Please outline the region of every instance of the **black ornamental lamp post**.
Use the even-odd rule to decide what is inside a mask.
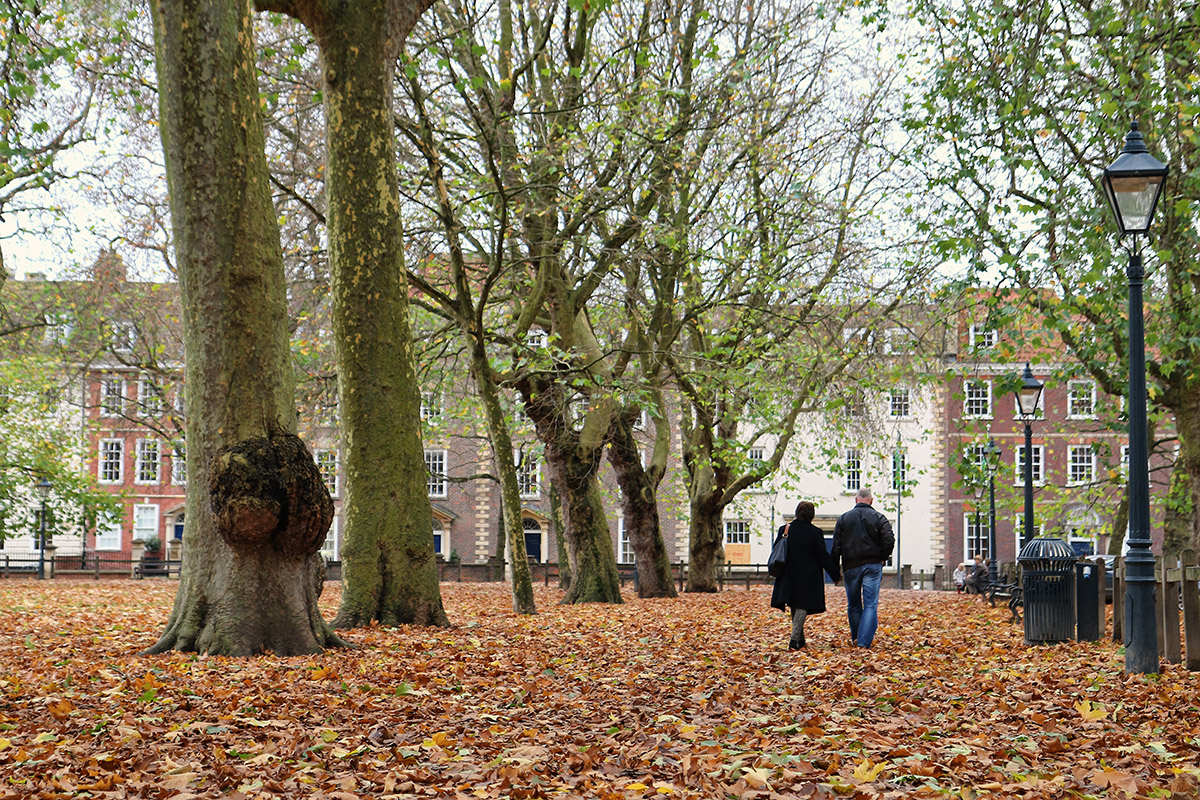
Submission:
[[[996,542],[995,493],[995,486],[994,481],[1001,452],[1000,448],[995,444],[994,438],[990,437],[986,448],[989,502],[989,581],[993,587],[998,583],[998,558]]]
[[[982,483],[972,485],[973,494],[975,499],[974,506],[974,532],[977,542],[980,535],[981,527],[981,510],[982,500],[986,492],[986,486]]]
[[[1021,379],[1021,383],[1016,391],[1019,413],[1024,424],[1025,444],[1025,455],[1023,475],[1024,491],[1024,512],[1023,523],[1025,539],[1031,538],[1034,528],[1033,495],[1033,465],[1032,422],[1037,410],[1044,385],[1035,378],[1032,372],[1030,363],[1027,361]]]
[[[44,476],[35,485],[41,501],[38,537],[38,576],[39,580],[45,579],[45,562],[44,558],[47,536],[47,501],[52,485]]]
[[[1127,580],[1125,614],[1128,640],[1125,653],[1126,673],[1155,673],[1159,672],[1154,579],[1154,561],[1151,551],[1148,488],[1148,436],[1147,432],[1143,298],[1144,272],[1138,237],[1148,233],[1169,169],[1149,153],[1136,120],[1131,125],[1120,155],[1102,174],[1101,185],[1116,218],[1120,239],[1129,236],[1128,290],[1129,404],[1129,471],[1128,488],[1129,510],[1128,554],[1125,560]]]

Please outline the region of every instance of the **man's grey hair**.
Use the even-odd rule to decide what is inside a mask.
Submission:
[[[861,487],[857,492],[856,496],[858,499],[873,500],[872,490],[868,487]]]

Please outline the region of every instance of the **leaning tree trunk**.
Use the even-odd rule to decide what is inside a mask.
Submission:
[[[609,461],[614,470],[620,488],[625,530],[635,555],[635,566],[638,577],[638,596],[643,598],[658,597],[677,597],[670,562],[662,536],[655,484],[642,465],[641,455],[628,421],[621,415],[615,415],[610,431]]]
[[[320,616],[317,603],[323,581],[323,563],[318,552],[332,518],[332,504],[309,451],[296,435],[293,383],[287,335],[283,261],[269,188],[248,2],[155,0],[151,3],[158,71],[161,135],[166,160],[184,328],[188,481],[183,566],[172,613],[162,637],[148,652],[175,649],[225,655],[250,655],[270,650],[281,655],[306,654],[342,643]]]
[[[288,0],[259,0],[259,7],[293,14],[312,32],[321,49],[326,120],[328,214],[334,335],[338,366],[343,458],[346,481],[342,603],[334,623],[338,627],[360,626],[376,620],[386,624],[448,624],[441,600],[432,536],[432,516],[419,420],[420,391],[416,376],[409,321],[408,285],[405,277],[394,136],[393,69],[401,43],[428,2],[403,3],[390,0],[292,2]]]
[[[533,594],[531,574],[525,546],[519,487],[511,437],[499,392],[491,373],[490,365],[482,342],[470,337],[466,345],[471,349],[472,358],[471,369],[483,406],[495,463],[500,480],[502,500],[502,536],[498,537],[499,543],[507,539],[512,560],[512,573],[511,586],[514,612],[533,615],[536,611]]]

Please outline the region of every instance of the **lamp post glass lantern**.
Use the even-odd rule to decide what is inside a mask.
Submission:
[[[45,563],[44,558],[46,543],[47,517],[47,501],[52,485],[44,476],[34,485],[40,497],[40,508],[38,538],[38,580],[45,579]]]
[[[1024,485],[1024,509],[1023,522],[1024,538],[1028,540],[1032,535],[1034,528],[1033,497],[1033,466],[1032,421],[1037,411],[1045,384],[1035,379],[1030,364],[1027,360],[1016,395],[1019,411],[1023,422],[1025,436],[1023,481]]]
[[[1168,167],[1149,154],[1136,120],[1131,125],[1120,154],[1102,175],[1101,186],[1116,219],[1120,238],[1130,235],[1128,277],[1129,417],[1129,464],[1128,487],[1129,511],[1128,555],[1125,560],[1127,581],[1125,610],[1126,634],[1125,669],[1127,673],[1157,673],[1159,669],[1154,578],[1154,561],[1151,551],[1148,482],[1148,435],[1147,431],[1143,302],[1144,272],[1138,237],[1148,232],[1168,174]]]

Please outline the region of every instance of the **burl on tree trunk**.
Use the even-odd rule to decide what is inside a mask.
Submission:
[[[318,553],[333,517],[333,504],[307,446],[294,434],[278,431],[267,437],[252,438],[219,449],[210,463],[207,509],[200,509],[186,544],[188,563],[168,626],[159,642],[146,652],[155,653],[174,649],[224,655],[244,656],[269,651],[282,655],[313,653],[329,646],[345,646],[321,616],[317,603],[324,583],[324,563]]]
[[[239,555],[255,556],[264,551],[273,551],[286,560],[302,560],[319,552],[333,518],[335,508],[316,465],[303,440],[291,433],[277,432],[268,437],[252,438],[222,449],[216,455],[210,471],[209,490],[216,528],[223,541]]]

